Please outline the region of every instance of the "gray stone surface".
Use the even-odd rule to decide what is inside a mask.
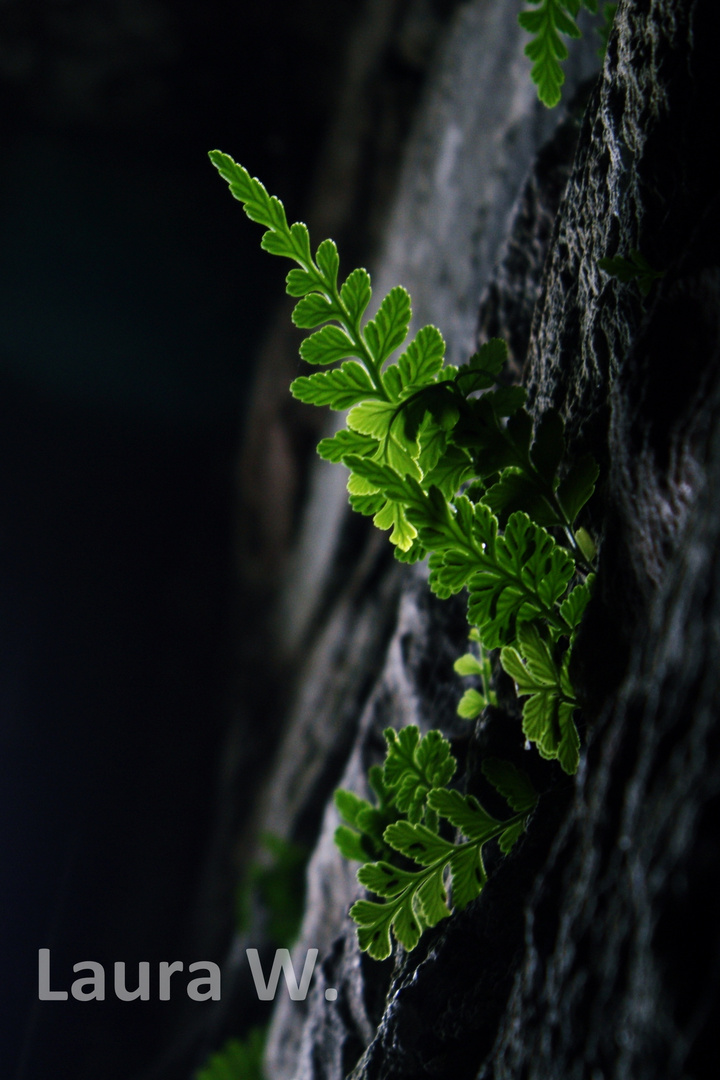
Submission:
[[[529,76],[528,60],[523,53],[528,37],[517,24],[517,12],[509,4],[477,0],[458,9],[428,87],[405,158],[374,279],[378,296],[400,282],[411,292],[415,327],[434,322],[442,331],[448,344],[448,362],[462,363],[475,348],[478,298],[491,278],[512,209],[540,147],[550,138],[558,123],[558,115],[540,104]],[[592,37],[577,48],[568,64],[568,93],[598,67]]]
[[[421,571],[386,563],[330,500],[345,497],[319,481],[304,521],[335,520],[337,540],[312,571],[318,592],[290,638],[305,654],[271,791],[281,800],[273,822],[290,833],[313,820],[318,839],[309,869],[307,910],[298,950],[321,948],[321,969],[306,1003],[277,1002],[268,1049],[268,1075],[279,1080],[409,1080],[428,1076],[460,1080],[700,1078],[705,1071],[717,1019],[720,942],[713,910],[701,905],[718,887],[718,571],[720,448],[717,435],[720,286],[717,176],[706,167],[707,132],[718,130],[720,103],[711,51],[714,14],[709,0],[627,0],[621,5],[601,84],[592,91],[580,132],[571,116],[549,145],[557,120],[534,105],[512,10],[488,0],[459,8],[412,139],[374,279],[380,292],[399,281],[412,291],[417,322],[437,322],[446,334],[452,360],[473,350],[478,304],[480,333],[509,333],[517,371],[528,342],[526,376],[535,412],[554,404],[565,414],[573,453],[590,447],[604,468],[591,520],[602,542],[597,594],[578,645],[576,679],[583,696],[587,751],[577,781],[552,788],[521,845],[495,868],[481,897],[462,914],[426,933],[416,951],[380,966],[360,956],[344,913],[359,891],[331,844],[336,820],[329,794],[337,782],[362,792],[367,766],[382,755],[382,727],[412,722],[444,728],[454,737],[472,787],[479,757],[489,749],[524,755],[516,724],[501,712],[486,714],[470,737],[458,738],[452,661],[462,648],[465,630],[461,604],[440,604],[424,590]],[[668,275],[645,302],[634,284],[620,284],[599,272],[597,260],[635,247]],[[337,585],[359,559],[350,593]],[[577,155],[563,194],[576,136]],[[503,710],[515,708],[503,690]]]
[[[415,326],[431,321],[443,328],[450,359],[465,359],[474,350],[481,291],[493,278],[494,263],[503,256],[507,230],[537,152],[561,120],[538,103],[522,52],[525,41],[507,4],[481,2],[461,6],[440,55],[410,142],[380,254],[372,271],[376,301],[394,284],[403,283],[413,296]],[[349,518],[341,469],[318,465],[314,474],[286,589],[279,602],[280,647],[295,655],[302,645],[305,658],[288,727],[260,820],[271,820],[273,830],[291,830],[304,812],[300,801],[290,805],[284,792],[304,792],[303,799],[317,802],[323,793],[307,779],[317,773],[327,778],[323,730],[332,730],[331,742],[348,747],[348,767],[340,784],[360,790],[368,763],[382,754],[381,727],[413,722],[425,727],[457,724],[455,707],[463,688],[452,673],[452,661],[464,650],[466,627],[462,605],[453,607],[452,637],[445,627],[447,605],[428,597],[426,602],[436,612],[428,630],[419,617],[415,593],[424,571],[391,563],[388,569],[400,599],[395,630],[387,640],[386,660],[367,699],[352,690],[363,667],[362,618],[355,627],[341,617],[331,595],[338,557]],[[370,1040],[381,1015],[362,1002],[383,1000],[388,969],[360,957],[345,914],[360,890],[334,849],[335,810],[329,805],[310,866],[307,915],[296,953],[301,958],[308,947],[320,947],[340,994],[332,1005],[323,998],[324,974],[306,1003],[278,1002],[268,1049],[268,1074],[276,1079],[340,1078],[346,1076]],[[524,269],[525,279],[537,292],[543,253],[562,180],[535,186],[549,195],[533,266]],[[593,42],[578,55],[569,75],[570,92],[595,64]],[[409,633],[424,658],[415,671],[400,678],[403,641]],[[334,711],[312,704],[332,686],[345,689],[344,702]],[[360,569],[355,574],[359,594],[376,598],[380,580],[374,569],[363,583]],[[444,656],[446,689],[435,672],[439,656]],[[315,533],[320,522],[326,531],[321,558]],[[346,658],[329,659],[327,650],[340,647]],[[337,530],[328,547],[327,527],[332,521]],[[561,173],[568,168],[567,147]]]
[[[389,967],[362,956],[346,912],[361,892],[354,875],[356,868],[341,857],[332,839],[340,819],[331,800],[325,809],[319,837],[308,868],[306,910],[296,954],[296,966],[301,967],[308,947],[319,948],[323,970],[306,1002],[292,1002],[287,996],[277,1001],[268,1047],[268,1071],[272,1076],[300,1078],[345,1076],[371,1039],[380,1018]],[[372,691],[358,719],[351,751],[339,785],[368,797],[367,770],[384,757],[383,729],[415,723],[423,730],[438,726],[450,733],[463,731],[454,711],[460,692],[451,666],[467,640],[462,605],[441,603],[430,595],[422,568],[416,568],[403,575],[404,586],[397,609],[397,622],[389,639],[382,667],[375,671]],[[324,992],[328,985],[339,992],[336,1002],[325,1001]],[[355,641],[355,630],[349,632],[350,641]]]

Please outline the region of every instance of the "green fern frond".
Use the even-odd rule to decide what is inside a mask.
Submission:
[[[204,1065],[194,1075],[194,1080],[266,1080],[263,1068],[263,1057],[267,1033],[265,1028],[252,1028],[243,1040],[229,1039],[220,1050],[212,1054]]]
[[[391,931],[397,941],[409,951],[416,946],[424,929],[433,926],[456,910],[461,910],[479,895],[487,879],[483,858],[483,846],[492,840],[497,840],[501,849],[507,853],[523,831],[538,799],[527,778],[520,779],[519,771],[508,763],[502,763],[507,770],[495,785],[497,790],[523,809],[503,822],[491,816],[473,796],[444,788],[432,789],[427,796],[428,807],[460,832],[465,839],[449,841],[425,825],[402,820],[385,829],[384,839],[393,850],[416,865],[415,869],[400,868],[391,862],[368,863],[359,869],[358,882],[381,898],[380,902],[360,899],[351,907],[350,914],[357,925],[359,946],[376,959],[385,959],[392,950]]]
[[[562,37],[577,38],[582,36],[576,20],[582,6],[594,14],[597,12],[597,0],[527,0],[537,9],[522,12],[518,17],[519,25],[532,35],[532,40],[525,48],[525,53],[533,62],[531,77],[537,87],[540,100],[549,108],[557,105],[561,97],[561,90],[565,77],[560,63],[568,58],[568,49]]]
[[[479,657],[469,652],[456,663],[458,674],[479,678],[479,687],[465,692],[458,711],[470,719],[494,701],[488,650],[501,648],[501,662],[523,702],[523,732],[544,758],[557,760],[567,774],[577,769],[579,741],[574,719],[577,703],[569,676],[571,648],[592,591],[594,542],[576,519],[594,491],[599,469],[590,455],[579,455],[567,466],[563,420],[550,409],[536,424],[525,408],[525,390],[497,384],[508,354],[506,343],[492,338],[461,368],[444,365],[445,342],[436,327],[424,326],[410,341],[411,300],[403,287],[391,288],[372,318],[366,318],[373,291],[367,271],[357,268],[340,284],[338,251],[331,239],[321,242],[313,257],[308,230],[302,223],[288,224],[282,204],[228,156],[214,150],[211,159],[251,218],[266,226],[262,247],[297,263],[287,276],[287,292],[296,299],[293,322],[308,333],[299,350],[304,362],[323,369],[297,378],[290,388],[299,400],[347,412],[347,428],[319,442],[318,454],[347,468],[350,505],[390,534],[398,558],[409,563],[428,556],[430,588],[441,598],[467,590],[471,638],[479,645]],[[482,771],[515,813],[504,821],[490,816],[476,799],[447,788],[457,767],[448,742],[437,730],[423,736],[415,726],[386,731],[386,761],[369,769],[372,800],[341,789],[334,797],[342,820],[334,837],[343,856],[362,863],[357,879],[381,900],[359,899],[352,909],[361,948],[378,958],[389,955],[393,937],[410,950],[424,931],[477,896],[486,880],[482,846],[493,840],[507,853],[522,833],[538,798],[528,781],[509,763],[484,762]],[[560,92],[564,36],[577,36],[575,19],[581,6],[595,11],[595,0],[529,0],[539,9],[522,15],[521,24],[536,36],[528,49],[535,62],[534,75],[546,105]],[[450,825],[465,839],[448,840]]]

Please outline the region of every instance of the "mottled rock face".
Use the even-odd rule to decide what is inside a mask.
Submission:
[[[718,124],[715,78],[706,55],[711,6],[704,3],[623,6],[605,75],[588,112],[575,167],[558,223],[533,330],[529,381],[534,399],[562,406],[581,445],[601,432],[593,409],[606,414],[608,463],[598,602],[587,623],[582,660],[591,699],[604,705],[593,725],[573,807],[527,905],[526,952],[494,1046],[478,1075],[484,1078],[709,1076],[718,994],[718,932],[702,898],[717,889],[717,851],[709,837],[718,824],[717,652],[718,414],[720,327],[720,221],[715,181],[708,183],[705,124]],[[595,266],[604,244],[609,255],[637,246],[667,275],[644,304],[634,288],[602,280]]]
[[[313,575],[323,596],[296,632],[305,652],[271,792],[290,792],[272,827],[317,836],[308,871],[307,908],[297,955],[319,947],[321,964],[306,1002],[277,1002],[268,1046],[268,1074],[275,1080],[410,1080],[414,1078],[642,1078],[698,1076],[717,1003],[718,932],[711,918],[697,914],[704,891],[717,896],[718,735],[718,537],[720,527],[717,359],[720,339],[720,226],[705,155],[709,131],[718,131],[718,96],[706,51],[711,36],[709,0],[651,0],[621,4],[602,79],[578,108],[556,118],[534,103],[513,11],[489,0],[460,9],[407,155],[375,280],[380,293],[400,280],[416,299],[416,315],[446,330],[452,360],[471,352],[478,315],[481,336],[507,335],[516,372],[523,366],[535,415],[552,404],[564,414],[573,454],[590,448],[604,468],[591,520],[602,542],[598,592],[579,646],[577,679],[586,699],[586,754],[577,781],[551,791],[513,854],[497,864],[482,895],[463,913],[427,932],[414,952],[379,965],[361,956],[345,911],[361,891],[331,842],[337,816],[329,796],[336,783],[364,793],[367,768],[382,755],[382,728],[410,723],[443,728],[452,738],[471,789],[482,753],[524,754],[511,694],[501,693],[501,712],[485,716],[471,735],[453,713],[462,689],[451,672],[467,633],[461,601],[441,603],[427,593],[421,570],[386,562],[358,530],[349,549],[345,512],[335,514],[341,539]],[[597,261],[636,248],[667,275],[648,297],[600,272]],[[342,493],[318,482],[306,521],[326,518]],[[333,596],[348,551],[359,553],[351,585]],[[571,78],[578,87],[591,68],[592,41]]]
[[[346,1076],[373,1037],[383,1012],[391,962],[380,964],[361,954],[346,911],[359,894],[354,865],[341,858],[332,838],[340,819],[332,803],[326,809],[308,871],[306,912],[296,953],[300,964],[306,948],[318,947],[325,960],[307,1002],[278,1001],[271,1033],[269,1056],[273,1076]],[[396,621],[381,664],[374,668],[370,694],[355,724],[354,740],[339,785],[368,797],[367,774],[369,767],[382,759],[385,745],[383,730],[414,722],[424,730],[436,725],[461,737],[466,726],[454,715],[459,694],[453,663],[466,644],[467,628],[461,603],[441,603],[429,593],[423,572],[417,568],[402,576],[403,588],[397,598]],[[324,996],[326,988],[338,990],[337,1000],[329,1003]],[[348,629],[351,641],[356,631]]]
[[[702,456],[698,394],[711,345],[704,331],[698,272],[713,256],[686,250],[717,186],[707,172],[707,125],[717,121],[716,92],[706,47],[711,30],[708,4],[623,4],[609,45],[605,78],[597,88],[587,110],[573,174],[557,224],[533,324],[526,377],[530,401],[537,410],[553,405],[563,413],[576,451],[590,446],[609,469],[606,533],[610,546],[617,542],[624,550],[604,559],[604,580],[616,579],[617,597],[625,608],[630,640],[633,621],[662,577],[666,560],[674,549],[696,488],[696,463]],[[629,252],[637,247],[654,266],[667,272],[668,280],[645,301],[636,287],[618,284],[597,267],[600,258]],[[689,324],[692,340],[703,339],[699,349],[683,338]]]

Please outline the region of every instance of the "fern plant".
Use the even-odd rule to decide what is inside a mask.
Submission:
[[[278,947],[289,947],[294,944],[301,922],[304,905],[304,883],[308,852],[301,846],[273,833],[264,832],[259,839],[265,854],[248,864],[236,891],[236,930],[245,934],[252,926],[254,909],[259,908],[262,913],[265,936]]]
[[[428,809],[457,828],[462,837],[451,841],[429,826],[400,821],[387,827],[385,837],[394,850],[419,866],[413,869],[404,869],[385,861],[364,864],[358,872],[358,881],[385,901],[380,903],[360,898],[351,908],[350,915],[358,925],[358,940],[361,948],[377,959],[384,959],[391,954],[391,927],[396,939],[409,951],[416,946],[423,931],[451,914],[448,904],[448,879],[449,875],[453,909],[462,910],[478,895],[487,878],[483,861],[483,846],[496,839],[502,852],[507,853],[520,836],[537,801],[537,795],[525,776],[508,762],[497,761],[497,776],[494,772],[495,759],[486,759],[483,771],[499,792],[506,795],[514,816],[501,821],[491,816],[472,795],[463,795],[458,790],[432,789],[427,796]]]
[[[508,852],[522,832],[539,798],[526,775],[510,763],[489,757],[482,764],[483,773],[515,813],[507,819],[497,820],[472,796],[447,788],[457,768],[449,742],[437,731],[431,731],[421,738],[418,728],[411,724],[398,732],[386,729],[387,753],[383,768],[376,766],[371,785],[380,798],[377,806],[344,789],[336,792],[336,805],[348,824],[339,826],[334,837],[342,855],[365,863],[358,872],[358,881],[381,898],[381,902],[358,899],[349,912],[357,924],[359,945],[375,959],[385,959],[391,952],[391,928],[396,939],[409,951],[415,947],[423,930],[451,914],[451,907],[461,909],[479,894],[487,878],[483,861],[483,845],[496,839],[502,852]],[[443,820],[460,831],[455,840],[442,835]]]
[[[211,1055],[206,1062],[194,1075],[194,1080],[267,1080],[263,1068],[263,1057],[266,1039],[266,1028],[252,1028],[242,1040],[229,1039],[222,1048]]]
[[[592,591],[594,542],[576,520],[593,492],[599,468],[588,454],[566,465],[563,423],[557,412],[548,411],[535,426],[524,406],[525,390],[496,384],[508,352],[504,342],[493,338],[462,366],[444,365],[445,344],[439,329],[427,325],[410,338],[411,304],[407,290],[397,285],[382,299],[373,318],[366,317],[373,291],[367,270],[355,269],[340,283],[338,252],[332,240],[324,240],[313,255],[305,224],[288,224],[282,203],[227,155],[213,150],[210,158],[250,218],[264,226],[263,249],[296,262],[286,278],[287,292],[297,300],[292,317],[297,327],[312,331],[299,348],[304,361],[325,369],[297,377],[289,389],[298,400],[347,412],[347,427],[319,443],[319,455],[349,468],[349,503],[390,535],[397,559],[408,563],[428,557],[430,588],[441,598],[467,590],[469,620],[481,650],[500,649],[500,661],[523,701],[524,737],[570,775],[577,769],[580,741],[574,718],[578,703],[570,677],[572,645]],[[448,787],[456,768],[448,745],[438,731],[420,738],[416,728],[386,733],[388,751],[385,765],[370,772],[376,805],[348,792],[338,792],[338,807],[347,824],[338,829],[337,841],[345,856],[364,862],[357,877],[380,901],[359,900],[352,909],[361,946],[377,958],[390,952],[390,929],[406,948],[413,948],[422,931],[478,895],[486,878],[481,849],[493,840],[506,852],[522,832],[538,798],[526,779],[508,762],[484,766],[487,778],[505,796],[513,816],[497,821],[474,799]],[[460,661],[466,672],[482,675],[484,703],[492,695],[487,658],[483,650],[474,671],[471,656]],[[458,828],[463,839],[447,837],[447,826]]]
[[[562,67],[569,54],[565,39],[580,39],[582,34],[576,20],[583,8],[594,15],[598,13],[598,0],[526,0],[531,7],[518,16],[519,25],[532,35],[532,39],[525,48],[525,53],[532,62],[531,77],[536,86],[539,98],[547,107],[553,107],[559,103],[565,78]],[[606,1],[602,9],[603,22],[597,29],[602,43],[597,53],[603,58],[618,3]]]
[[[252,909],[258,905],[263,912],[265,936],[277,947],[292,947],[299,931],[304,903],[304,874],[308,853],[303,847],[272,833],[265,833],[259,838],[268,858],[255,860],[248,866],[236,892],[236,930],[241,933],[247,933],[253,921]],[[263,1067],[263,1058],[269,1025],[252,1027],[240,1038],[230,1038],[217,1050],[210,1054],[202,1067],[195,1072],[193,1080],[267,1080]]]
[[[598,259],[598,267],[610,276],[623,283],[635,282],[644,298],[648,297],[654,284],[665,276],[665,271],[656,270],[639,250],[631,247],[629,257],[619,255]]]

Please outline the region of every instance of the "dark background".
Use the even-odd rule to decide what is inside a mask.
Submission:
[[[244,163],[300,218],[333,102],[332,88],[357,3],[275,0],[258,5],[220,0],[3,0],[0,9],[0,800],[2,939],[2,1075],[13,1080],[132,1080],[164,1049],[185,996],[185,977],[178,978],[176,1000],[157,1003],[156,961],[220,959],[192,954],[190,924],[212,823],[219,752],[232,713],[237,639],[253,630],[234,619],[234,467],[255,350],[283,279],[208,161],[207,151],[218,146]],[[100,961],[109,977],[106,1002],[37,1003],[37,950],[42,946],[52,949],[53,988],[70,989],[73,962]],[[151,961],[151,1002],[115,1003],[111,964],[124,959],[131,988],[138,960]]]

